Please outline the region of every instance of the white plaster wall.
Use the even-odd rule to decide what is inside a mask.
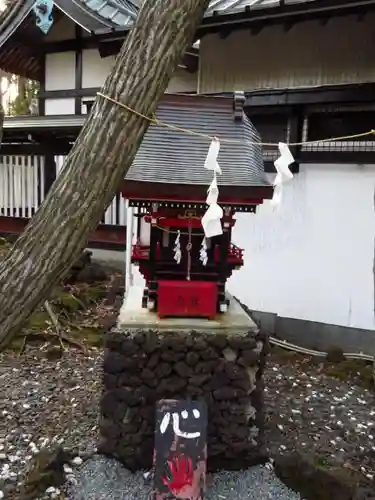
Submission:
[[[219,92],[239,90],[251,91],[256,89],[302,87],[375,81],[375,67],[373,63],[373,55],[375,47],[375,32],[373,28],[375,20],[375,14],[370,13],[360,23],[355,15],[330,20],[325,26],[317,20],[299,23],[286,32],[283,26],[266,27],[256,35],[252,35],[250,30],[235,31],[223,39],[214,34],[203,37],[200,44],[200,61],[199,92]]]
[[[82,87],[85,88],[101,87],[104,83],[115,61],[115,57],[113,56],[101,58],[98,49],[84,49],[82,57]]]
[[[46,55],[46,78],[45,85],[46,91],[75,89],[75,52],[69,51],[68,52],[54,53]]]
[[[45,104],[45,115],[70,115],[75,113],[75,103],[74,98],[55,98],[51,99],[46,99]]]
[[[245,249],[245,267],[233,273],[228,285],[230,292],[237,296],[252,309],[277,314],[281,316],[366,329],[374,329],[374,284],[373,271],[375,224],[374,199],[375,177],[375,165],[302,165],[301,170],[294,180],[285,186],[285,196],[281,207],[274,213],[266,203],[254,214],[238,214],[232,242]]]

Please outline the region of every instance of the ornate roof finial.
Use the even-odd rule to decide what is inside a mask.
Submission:
[[[234,94],[233,111],[234,109],[234,120],[237,121],[242,121],[244,114],[244,105],[246,100],[245,93],[242,91],[235,91]]]
[[[44,34],[48,33],[53,23],[53,18],[52,13],[54,4],[53,0],[36,0],[36,1],[33,7],[36,17],[36,24]]]

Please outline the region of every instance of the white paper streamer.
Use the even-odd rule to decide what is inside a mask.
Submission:
[[[218,156],[220,149],[220,142],[218,138],[214,138],[211,143],[207,155],[205,162],[204,168],[208,169],[206,170],[211,170],[220,174],[222,173],[221,169],[217,161]]]
[[[204,237],[201,244],[200,255],[200,261],[202,262],[203,266],[206,266],[208,261],[207,249],[207,245],[206,238]]]
[[[221,218],[223,217],[223,211],[217,203],[219,194],[216,175],[222,173],[217,160],[220,148],[220,140],[216,138],[212,140],[206,159],[204,167],[208,170],[214,171],[214,177],[208,189],[206,203],[210,206],[202,218],[202,225],[206,238],[217,236],[222,234]]]
[[[219,192],[217,184],[216,173],[214,173],[214,178],[209,187],[207,191],[207,195],[206,202],[209,205],[217,203]]]
[[[280,142],[278,146],[279,148],[280,157],[274,161],[274,165],[277,173],[274,183],[274,190],[273,197],[270,203],[273,207],[277,207],[281,204],[283,187],[284,183],[290,180],[294,177],[292,172],[290,171],[289,166],[294,162],[294,158],[287,144]]]
[[[180,264],[182,256],[180,244],[180,232],[179,230],[175,241],[174,252],[174,258],[178,265],[179,264]]]

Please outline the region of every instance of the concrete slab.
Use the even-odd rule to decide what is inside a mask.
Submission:
[[[201,318],[159,318],[157,314],[141,307],[141,303],[143,287],[134,285],[130,287],[125,297],[119,316],[117,326],[118,329],[143,328],[161,330],[169,330],[173,331],[180,330],[193,330],[205,332],[214,332],[240,334],[245,334],[250,331],[259,330],[256,325],[233,297],[228,294],[230,301],[230,305],[226,314],[218,315],[212,320]]]

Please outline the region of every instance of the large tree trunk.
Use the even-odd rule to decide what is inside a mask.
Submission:
[[[15,244],[11,252],[0,267],[0,349],[6,345],[33,311],[48,297],[51,290],[66,273],[86,244],[91,231],[97,226],[105,208],[110,204],[133,160],[149,124],[146,120],[98,96],[92,111],[66,160],[64,167],[39,210]],[[104,85],[102,92],[145,115],[152,114],[184,52],[192,39],[210,0],[147,0],[142,8],[137,21],[124,44],[113,68]]]

